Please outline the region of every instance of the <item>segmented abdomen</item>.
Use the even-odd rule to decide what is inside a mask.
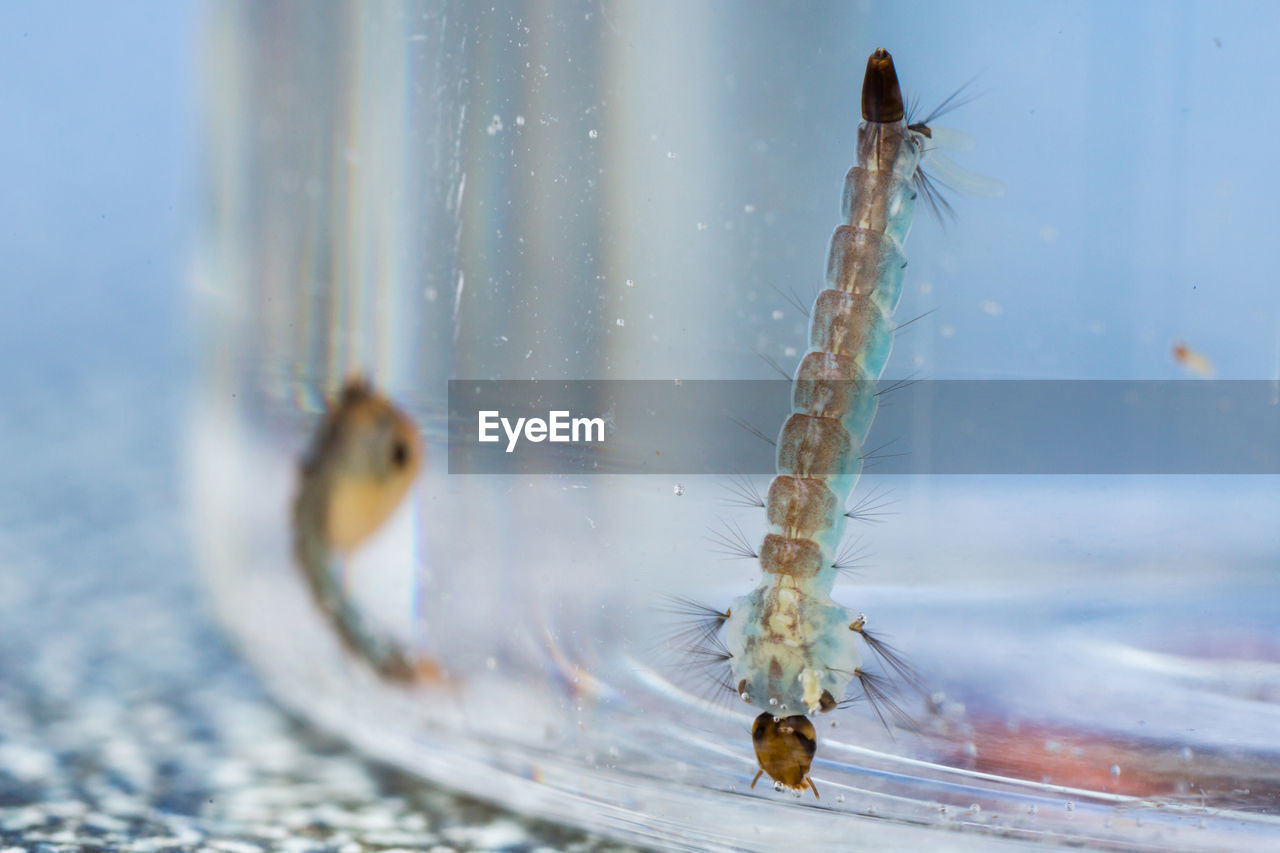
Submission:
[[[911,180],[920,158],[919,148],[904,120],[890,122],[863,121],[859,129],[859,160],[846,177],[842,203],[844,223],[833,232],[826,270],[827,288],[819,293],[812,308],[808,350],[795,373],[791,412],[781,429],[777,444],[777,473],[765,499],[769,530],[759,551],[763,578],[756,590],[732,603],[725,627],[731,667],[742,698],[774,714],[825,710],[841,698],[861,664],[851,626],[859,617],[829,599],[836,575],[835,558],[845,523],[845,502],[862,471],[864,444],[876,412],[875,386],[890,355],[893,333],[890,319],[901,294],[905,260],[901,246],[909,229],[916,196]]]
[[[811,315],[809,349],[794,375],[792,413],[780,431],[777,454],[778,475],[769,489],[767,508],[771,537],[788,541],[761,551],[762,570],[767,574],[787,571],[792,567],[775,561],[771,555],[820,550],[821,558],[807,562],[820,588],[828,592],[834,580],[834,552],[843,529],[844,503],[861,473],[864,444],[876,411],[875,385],[890,355],[893,333],[890,319],[900,297],[905,260],[901,244],[909,229],[916,193],[902,173],[914,173],[919,154],[904,123],[889,125],[865,123],[860,131],[860,151],[870,150],[872,166],[854,166],[846,176],[843,207],[845,223],[833,232],[827,266],[828,288],[818,294]]]

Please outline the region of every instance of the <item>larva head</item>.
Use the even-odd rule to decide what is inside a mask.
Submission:
[[[752,740],[760,771],[769,775],[777,785],[800,791],[809,788],[818,796],[817,790],[808,774],[816,751],[816,731],[807,717],[800,715],[778,718],[766,712],[761,714],[754,720],[752,728]]]
[[[890,123],[902,120],[905,114],[903,98],[891,55],[883,48],[877,48],[868,60],[862,91],[862,118],[868,122]]]
[[[367,538],[391,515],[409,489],[421,465],[423,453],[417,429],[409,418],[361,379],[348,380],[337,402],[326,417],[325,435],[319,449],[322,458],[315,461],[325,469],[328,492],[326,518],[328,545],[341,550],[351,549]]]

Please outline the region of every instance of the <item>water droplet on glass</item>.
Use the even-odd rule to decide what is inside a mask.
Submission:
[[[615,320],[617,327],[625,327],[625,322],[623,318],[620,317]]]
[[[627,287],[631,288],[635,287],[635,282],[631,279],[627,279],[625,283]]]
[[[774,781],[773,785],[775,792],[781,792],[784,790],[784,786],[782,782],[778,781]]]
[[[969,808],[970,811],[976,814],[981,812],[981,805],[977,803],[972,803]]]
[[[777,706],[779,701],[775,698],[771,697],[768,701],[769,706]]]
[[[486,129],[487,135],[494,136],[503,129],[503,124],[499,115],[494,115]]]
[[[590,129],[588,133],[589,138],[594,139],[598,138],[598,131],[595,129]]]
[[[1068,800],[1065,804],[1066,811],[1074,811],[1074,803]]]
[[[1121,770],[1120,766],[1117,764],[1112,764],[1110,768],[1110,773],[1112,777],[1119,777]]]
[[[675,496],[683,496],[685,492],[685,487],[683,483],[678,483],[673,486],[673,492]]]
[[[525,123],[525,119],[523,115],[517,115],[515,119],[515,124],[522,127]]]

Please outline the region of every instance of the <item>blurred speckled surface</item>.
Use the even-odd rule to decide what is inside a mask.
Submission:
[[[279,851],[506,850],[619,850],[560,827],[531,823],[367,762],[331,737],[290,719],[273,705],[203,610],[184,528],[178,465],[183,398],[163,376],[142,378],[140,371],[95,371],[48,388],[30,381],[5,389],[10,405],[0,417],[0,443],[8,463],[0,516],[0,850]]]

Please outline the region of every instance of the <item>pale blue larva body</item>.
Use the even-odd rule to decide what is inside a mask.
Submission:
[[[779,717],[828,710],[845,695],[853,678],[861,676],[862,617],[831,599],[836,572],[835,557],[846,522],[844,504],[861,474],[866,437],[876,412],[875,385],[888,359],[893,339],[892,315],[901,294],[905,259],[901,248],[910,227],[917,193],[912,183],[923,150],[922,135],[902,118],[889,122],[864,120],[859,127],[858,163],[846,176],[842,205],[844,222],[833,234],[827,265],[827,288],[817,296],[811,315],[809,348],[794,376],[792,412],[781,429],[777,445],[777,471],[765,502],[770,530],[760,548],[761,582],[752,592],[731,602],[721,636],[728,651],[732,679],[744,701]]]

